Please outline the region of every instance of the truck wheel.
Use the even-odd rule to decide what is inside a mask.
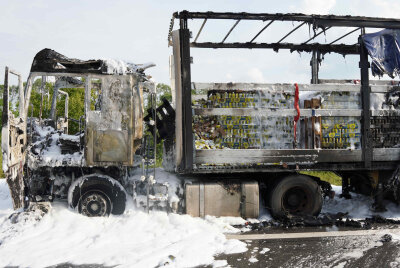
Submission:
[[[321,212],[323,200],[321,190],[318,184],[312,179],[306,176],[300,175],[292,175],[294,176],[289,176],[279,181],[273,189],[270,195],[270,203],[269,201],[272,216],[276,218],[280,218],[288,216],[316,216]]]
[[[89,190],[80,197],[78,204],[78,212],[86,216],[92,217],[97,216],[107,216],[111,213],[112,205],[110,198],[106,194],[99,190]]]
[[[118,215],[124,213],[127,196],[124,189],[119,182],[110,177],[102,175],[93,175],[80,178],[71,184],[68,194],[68,202],[70,207],[77,210],[81,214],[91,217],[96,216],[107,216],[110,214]]]

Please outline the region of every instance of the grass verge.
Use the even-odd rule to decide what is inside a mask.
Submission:
[[[328,182],[333,185],[341,186],[342,184],[341,177],[334,173],[335,172],[327,171],[303,171],[299,173],[303,174],[318,177],[322,180]]]

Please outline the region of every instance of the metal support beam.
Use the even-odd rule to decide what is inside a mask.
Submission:
[[[362,158],[364,162],[365,168],[370,168],[373,156],[372,140],[371,136],[370,127],[370,94],[371,90],[369,84],[369,71],[370,65],[368,61],[368,54],[367,50],[364,45],[361,35],[359,38],[360,50],[360,61],[359,65],[361,74],[361,93],[363,116],[361,117],[362,133]]]
[[[8,79],[9,73],[9,69],[6,65],[5,70],[4,84],[3,95],[3,100],[2,119],[2,126],[6,126],[8,123],[8,109],[9,101],[8,97],[9,93],[9,84]]]
[[[318,43],[310,44],[299,44],[277,43],[221,43],[205,42],[203,43],[190,43],[191,47],[200,48],[236,48],[259,49],[272,49],[276,51],[280,49],[289,49],[290,51],[307,52],[311,52],[314,50],[318,50],[322,54],[326,53],[333,52],[345,55],[352,54],[359,54],[359,44],[352,45],[348,45],[342,44],[335,45],[317,44]]]
[[[331,28],[331,26],[329,27],[325,28],[327,29],[322,30],[317,34],[314,35],[314,36],[303,43],[301,44],[306,44],[310,41],[314,39],[318,36],[323,33],[326,33],[327,30]]]
[[[312,57],[310,62],[311,70],[311,84],[318,84],[319,62],[320,64],[320,55],[319,51],[315,50],[313,50],[312,53]]]
[[[198,39],[207,21],[207,19],[204,19],[204,20],[195,38],[194,42],[197,42]]]
[[[231,33],[236,26],[237,26],[240,21],[240,19],[235,22],[235,23],[228,32],[221,42],[221,43],[225,43],[224,42]]]
[[[255,38],[251,39],[250,43],[252,43],[260,34],[274,22],[274,20],[271,20],[268,24],[263,27],[254,37]]]
[[[325,15],[310,15],[289,13],[287,14],[277,13],[273,14],[267,13],[248,13],[240,12],[242,13],[222,12],[193,12],[183,11],[179,13],[174,13],[174,18],[179,18],[184,17],[187,19],[216,19],[249,20],[260,20],[264,21],[269,20],[292,21],[298,21],[310,23],[315,28],[319,28],[332,26],[343,27],[358,27],[383,28],[400,29],[400,19],[390,18],[365,17],[361,16],[347,16]]]
[[[40,109],[39,114],[39,118],[40,122],[42,120],[43,106],[44,98],[44,94],[46,83],[46,76],[42,76],[40,91],[41,96]]]
[[[342,36],[335,40],[330,43],[329,44],[331,45],[342,39],[347,36],[356,31],[360,29],[361,28],[357,28],[353,30]]]
[[[344,176],[342,176],[342,193],[340,195],[341,198],[350,199],[351,199],[350,191],[350,187],[348,175],[347,174]]]
[[[183,151],[183,155],[182,162],[179,168],[181,172],[187,173],[192,171],[193,167],[193,143],[192,120],[192,115],[191,92],[191,72],[190,47],[190,33],[187,27],[187,21],[185,18],[181,18],[180,23],[180,28],[179,32],[180,36],[181,62],[181,72],[182,80],[181,78],[182,88],[182,123]]]
[[[304,22],[302,23],[293,29],[287,34],[278,41],[277,43],[280,43],[281,42],[294,32],[305,24],[307,22]]]

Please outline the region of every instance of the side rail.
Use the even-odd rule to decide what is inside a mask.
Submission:
[[[356,84],[266,84],[244,83],[192,83],[193,127],[195,154],[194,152],[194,169],[208,168],[215,166],[244,167],[282,166],[311,165],[318,163],[362,162],[361,121],[362,114],[360,93],[361,87]],[[396,96],[397,87],[390,85],[373,85],[371,89],[371,128],[377,127],[373,132],[374,148],[374,161],[400,161],[400,150],[396,148],[400,141],[396,136],[400,131],[397,127],[400,111],[398,104],[391,96]]]

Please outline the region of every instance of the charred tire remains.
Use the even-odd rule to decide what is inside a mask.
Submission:
[[[102,175],[83,177],[73,183],[69,191],[69,207],[76,209],[82,214],[88,216],[106,216],[110,214],[118,215],[123,213],[125,209],[126,199],[126,194],[119,182],[109,177]]]
[[[281,218],[289,216],[316,216],[321,212],[323,200],[320,186],[312,178],[301,175],[293,175],[281,179],[274,187],[270,193],[269,200],[269,205],[272,215],[276,218]]]

